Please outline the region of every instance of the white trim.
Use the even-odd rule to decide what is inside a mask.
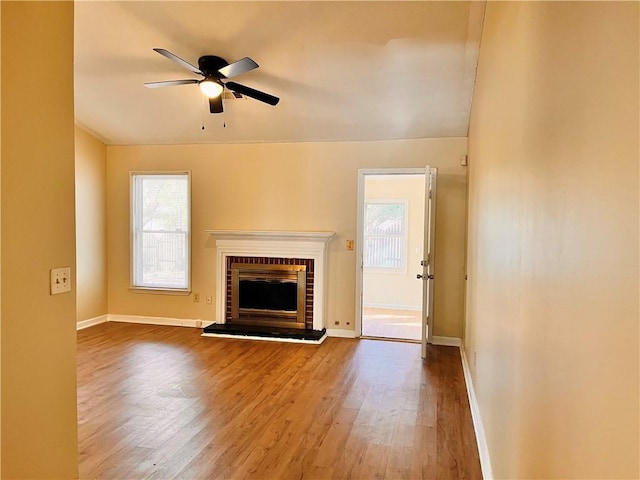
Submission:
[[[205,337],[214,337],[231,339],[240,340],[252,340],[267,341],[287,343],[310,344],[316,345],[320,345],[327,338],[327,334],[323,335],[319,340],[297,339],[293,338],[267,337],[244,335],[221,334],[215,333],[204,333],[200,336]]]
[[[336,232],[326,231],[264,231],[242,230],[205,230],[206,233],[221,239],[266,239],[276,241],[322,241],[326,243],[330,241]]]
[[[354,324],[355,328],[354,335],[358,337],[362,335],[363,296],[363,277],[364,273],[363,264],[363,240],[364,232],[365,176],[370,170],[358,169],[357,192],[357,213],[356,236],[356,258],[355,265],[356,271],[355,278],[356,282],[355,289],[355,315],[356,315]]]
[[[354,330],[336,329],[327,329],[326,332],[328,337],[350,338],[356,338],[356,334]]]
[[[199,328],[203,328],[214,322],[210,321],[197,319],[184,319],[164,317],[156,317],[142,316],[126,315],[108,314],[108,321],[113,322],[118,322],[170,326],[177,326]]]
[[[436,336],[431,336],[431,342],[429,342],[433,345],[446,346],[451,346],[460,347],[462,346],[462,342],[460,338],[456,337]]]
[[[89,327],[108,322],[108,314],[103,315],[87,319],[77,322],[76,330],[81,330]]]
[[[153,294],[166,295],[187,296],[191,294],[191,289],[177,289],[161,288],[139,287],[129,287],[129,291],[132,293],[143,294]]]
[[[467,391],[474,428],[479,454],[482,472],[484,480],[493,480],[493,474],[488,446],[484,429],[480,413],[480,408],[477,399],[465,351],[464,346],[460,344],[460,352]]]
[[[363,169],[358,169],[359,175],[361,171],[363,175],[391,175],[398,174],[396,175],[416,174],[425,173],[425,169],[418,167],[402,167],[398,168],[385,168]]]

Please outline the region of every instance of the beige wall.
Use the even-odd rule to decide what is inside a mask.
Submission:
[[[77,289],[77,321],[87,320],[107,314],[107,267],[106,226],[106,146],[82,129],[75,127],[75,154],[76,222],[76,254],[77,270],[76,277]]]
[[[329,251],[328,322],[332,328],[354,329],[355,309],[355,251],[346,251],[345,240],[356,238],[357,172],[359,168],[436,166],[444,174],[464,176],[464,167],[459,167],[459,156],[466,153],[466,138],[373,142],[219,145],[107,147],[109,294],[109,313],[214,320],[215,305],[193,302],[193,296],[187,297],[133,293],[129,291],[129,170],[187,169],[192,172],[192,237],[193,291],[201,293],[201,300],[207,295],[215,296],[215,241],[203,230],[214,229],[298,230],[329,230],[337,232]]]
[[[1,2],[2,40],[1,118],[2,138],[1,192],[2,266],[1,317],[2,321],[1,362],[2,478],[75,478],[77,474],[75,291],[54,296],[49,295],[49,272],[52,267],[70,266],[75,274],[73,53],[73,2]]]
[[[639,478],[639,347],[638,162],[639,50],[639,3],[488,2],[469,137],[470,173],[467,325],[465,343],[496,478]]]

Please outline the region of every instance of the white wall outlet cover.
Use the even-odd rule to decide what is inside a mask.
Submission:
[[[71,271],[70,267],[63,267],[51,269],[50,274],[50,283],[51,295],[54,295],[71,291]]]

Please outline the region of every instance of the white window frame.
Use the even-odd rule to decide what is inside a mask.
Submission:
[[[364,218],[366,218],[367,205],[372,204],[402,204],[404,208],[403,229],[402,233],[401,246],[400,267],[382,267],[378,266],[374,267],[365,265],[363,260],[363,268],[366,273],[394,273],[403,274],[407,272],[408,242],[408,232],[409,202],[407,199],[395,198],[376,199],[372,198],[370,199],[364,199],[363,212]],[[363,241],[363,249],[366,242],[367,235],[364,228],[362,237]]]
[[[130,171],[130,286],[130,290],[136,293],[151,293],[177,295],[187,295],[191,293],[191,253],[192,249],[191,242],[191,171]],[[135,285],[136,239],[137,226],[136,224],[141,206],[140,200],[136,198],[136,194],[135,181],[137,176],[155,176],[186,176],[187,180],[187,220],[186,239],[185,239],[187,251],[186,275],[187,285],[183,288],[174,288],[162,286]]]

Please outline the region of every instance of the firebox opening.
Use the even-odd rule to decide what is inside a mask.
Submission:
[[[264,280],[250,279],[239,280],[239,309],[250,309],[258,311],[269,311],[296,312],[297,308],[297,282],[285,281]]]

